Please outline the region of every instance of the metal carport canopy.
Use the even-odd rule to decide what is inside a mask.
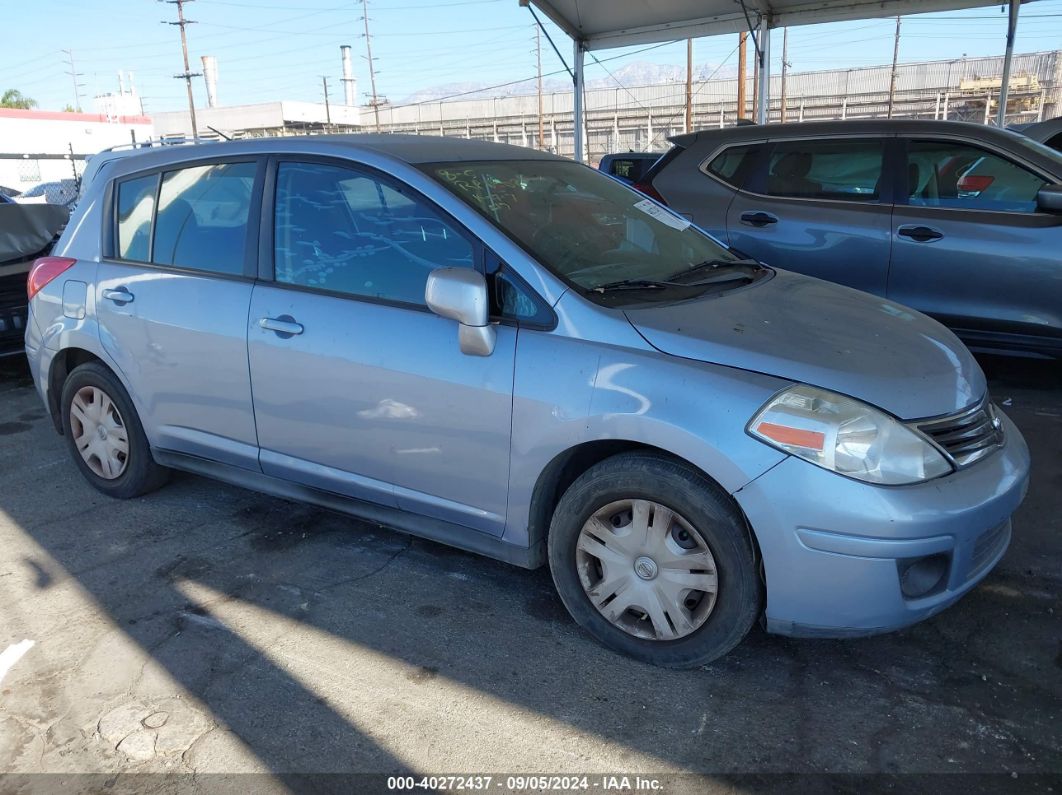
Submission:
[[[1001,4],[984,0],[747,0],[743,3],[739,0],[529,0],[573,39],[575,54],[575,152],[577,161],[583,159],[583,55],[586,51],[739,32],[757,28],[757,55],[762,76],[758,101],[761,117],[756,120],[764,123],[769,80],[769,31],[774,28],[860,19],[888,17],[906,14],[948,11]],[[1013,39],[1020,0],[1009,0],[1011,10],[1007,41],[1007,51],[1000,107],[1004,109]]]

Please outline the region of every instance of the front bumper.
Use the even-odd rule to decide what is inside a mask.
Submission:
[[[1000,450],[973,465],[941,478],[912,486],[880,487],[842,477],[794,457],[785,460],[734,494],[755,532],[763,557],[767,590],[767,629],[781,635],[836,637],[874,634],[904,627],[931,616],[955,602],[989,572],[1006,551],[1011,532],[1010,517],[1024,497],[1028,483],[1029,453],[1023,438],[1009,418],[1002,416],[1006,442]],[[919,598],[905,598],[900,585],[901,562],[939,554],[948,557],[948,570],[940,587]]]

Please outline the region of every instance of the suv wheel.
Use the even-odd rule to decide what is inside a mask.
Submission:
[[[158,488],[167,480],[169,471],[155,462],[141,424],[126,391],[111,372],[98,363],[86,363],[75,368],[65,380],[61,398],[65,435],[74,460],[85,477],[96,489],[109,496],[125,499],[141,495]]]
[[[727,653],[744,638],[761,610],[762,598],[753,551],[742,515],[719,486],[685,463],[652,453],[619,455],[599,463],[578,478],[562,497],[552,520],[548,544],[551,570],[560,597],[576,621],[604,645],[648,663],[673,668],[688,668],[707,663]]]

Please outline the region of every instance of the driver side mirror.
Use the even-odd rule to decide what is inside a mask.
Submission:
[[[1062,212],[1062,184],[1046,184],[1038,192],[1036,198],[1038,209],[1045,212]]]
[[[496,329],[489,323],[489,300],[486,279],[477,271],[466,268],[438,268],[429,273],[425,289],[425,300],[429,309],[437,315],[459,322],[459,345],[462,352],[469,355],[488,356],[492,354],[496,341]]]

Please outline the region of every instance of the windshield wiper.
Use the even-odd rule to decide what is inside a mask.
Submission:
[[[638,278],[631,278],[607,283],[590,288],[594,291],[602,293],[615,290],[640,289],[661,289],[674,286],[688,286],[674,282],[653,280]]]
[[[758,269],[763,266],[757,261],[752,259],[727,259],[717,258],[703,261],[683,270],[670,275],[667,280],[673,280],[706,270],[716,272],[733,268],[739,268],[748,269],[753,268]],[[712,283],[716,279],[710,279],[702,283]],[[685,281],[680,284],[691,284]]]

